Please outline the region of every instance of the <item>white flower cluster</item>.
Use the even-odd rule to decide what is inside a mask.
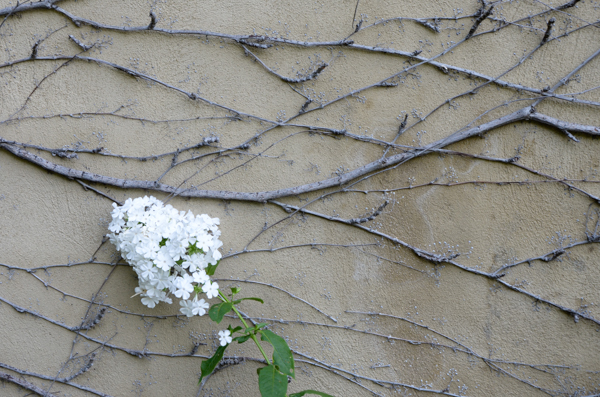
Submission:
[[[180,299],[181,312],[187,316],[204,315],[210,305],[203,299],[199,299],[199,293],[204,292],[209,299],[218,296],[218,284],[211,281],[207,271],[209,267],[216,266],[221,257],[219,250],[221,246],[218,218],[211,218],[205,214],[195,216],[190,212],[180,212],[170,205],[165,205],[158,199],[146,196],[142,198],[128,199],[121,207],[113,203],[112,220],[108,228],[112,232],[108,236],[122,256],[134,269],[138,276],[139,286],[134,291],[142,297],[141,302],[150,308],[162,301],[171,304],[170,294]]]

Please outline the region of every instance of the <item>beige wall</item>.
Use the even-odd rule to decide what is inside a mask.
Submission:
[[[241,286],[243,295],[264,297],[266,304],[244,303],[240,308],[252,318],[267,318],[272,330],[285,337],[296,353],[298,374],[289,391],[313,388],[336,396],[405,395],[460,395],[477,396],[594,395],[600,392],[600,256],[594,237],[600,189],[599,101],[600,59],[588,59],[598,48],[600,8],[588,0],[558,11],[539,1],[501,1],[466,42],[481,2],[471,1],[348,1],[309,2],[137,1],[55,1],[58,11],[32,7],[53,2],[25,3],[21,12],[5,18],[17,3],[1,0],[0,37],[0,320],[0,376],[13,378],[0,384],[0,396],[23,396],[40,389],[62,396],[258,396],[256,373],[259,364],[250,360],[219,371],[198,391],[201,358],[211,354],[217,346],[216,332],[224,327],[205,318],[178,317],[178,303],[148,309],[133,297],[136,278],[130,267],[109,265],[119,257],[109,243],[102,245],[113,201],[150,194],[166,201],[168,185],[183,188],[170,202],[174,207],[220,218],[225,257],[217,273],[221,287]],[[257,42],[269,48],[246,47],[277,74],[297,80],[328,64],[315,79],[287,83],[244,52],[240,38],[257,43],[250,35],[265,35],[278,39]],[[170,169],[173,155],[144,161],[107,155],[142,157],[172,152],[195,145],[210,136],[220,142],[180,153],[178,161],[201,156]],[[157,190],[116,187],[112,178],[153,182],[168,170]],[[261,357],[249,343],[229,347],[230,356]],[[300,189],[261,197],[222,192],[268,192],[295,187]],[[160,31],[125,31],[149,24],[152,9]],[[348,219],[368,217],[386,201],[390,202],[375,218],[351,225]],[[393,142],[406,113],[409,119],[405,132],[386,150],[385,142]],[[76,328],[95,320],[102,307],[107,309],[97,325],[87,331]],[[551,17],[556,19],[549,40],[540,46]],[[276,203],[303,207],[291,215]],[[534,104],[535,113],[513,114]],[[567,84],[553,87],[574,70]],[[76,152],[101,147],[100,154]],[[520,156],[517,162],[490,161]],[[439,27],[436,33],[416,19]],[[37,60],[29,59],[37,40]],[[92,48],[81,49],[69,36]],[[97,26],[76,22],[81,18],[93,21]],[[498,274],[496,269],[523,262]],[[360,30],[348,38],[362,18]],[[421,49],[418,59],[407,55]],[[308,97],[313,101],[299,114]]]

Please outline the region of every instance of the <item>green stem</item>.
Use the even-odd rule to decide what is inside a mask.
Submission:
[[[254,334],[250,334],[250,337],[255,343],[265,359],[268,365],[272,365],[266,353],[263,349],[259,342]],[[241,314],[233,304],[233,309],[236,314],[239,318],[247,330],[248,327],[249,329],[248,325],[244,319]],[[232,302],[222,293],[219,289],[219,296],[223,301],[228,302]]]

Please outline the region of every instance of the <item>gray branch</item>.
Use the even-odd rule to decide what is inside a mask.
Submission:
[[[335,177],[308,184],[271,191],[257,192],[242,192],[207,190],[175,187],[154,181],[149,181],[117,178],[74,169],[53,163],[18,146],[0,141],[0,147],[20,158],[47,170],[71,179],[77,179],[114,186],[125,189],[141,189],[158,191],[183,197],[208,198],[230,200],[251,201],[264,203],[270,200],[297,195],[343,185],[355,179],[391,166],[397,165],[453,144],[475,136],[480,136],[494,129],[520,121],[536,121],[563,130],[595,136],[600,136],[600,128],[592,126],[567,122],[535,112],[531,107],[527,107],[484,124],[463,131],[459,131],[447,137],[420,148],[413,149],[396,155],[380,159]]]
[[[312,72],[303,77],[301,77],[294,79],[281,75],[269,67],[253,53],[246,47],[242,45],[245,51],[245,54],[253,57],[255,61],[256,61],[264,67],[267,71],[281,79],[282,81],[290,83],[301,83],[309,81],[313,79],[319,75],[328,65],[327,63],[322,63]]]
[[[39,379],[62,383],[96,395],[102,397],[111,397],[110,395],[96,390],[90,387],[81,385],[71,382],[65,378],[57,378],[33,372],[22,370],[0,362],[0,367],[18,373],[22,375],[31,376]],[[26,381],[21,380],[11,376],[12,379],[7,379],[0,374],[0,378],[8,380],[37,394],[44,397],[57,395],[54,393],[50,393]],[[19,381],[20,383],[15,382],[15,380]],[[9,376],[8,374],[4,374]]]

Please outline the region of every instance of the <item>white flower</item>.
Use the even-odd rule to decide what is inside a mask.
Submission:
[[[165,293],[160,289],[159,289],[154,286],[150,286],[146,292],[147,296],[152,297],[160,298]]]
[[[156,265],[160,268],[165,271],[167,271],[176,264],[175,263],[175,262],[171,256],[169,255],[168,250],[166,247],[161,247],[161,248],[158,252],[155,261]]]
[[[169,273],[161,270],[157,270],[156,276],[150,280],[151,284],[162,290],[163,289],[168,288],[171,284],[172,283],[169,276]]]
[[[194,272],[198,269],[204,269],[208,266],[206,255],[196,253],[196,254],[191,255],[188,260],[187,260],[190,272]],[[184,262],[182,266],[186,269],[186,262]]]
[[[193,301],[192,304],[193,307],[192,312],[195,315],[203,316],[206,312],[206,311],[209,307],[209,304],[203,299],[197,300],[197,294],[196,297]]]
[[[199,284],[206,284],[206,283],[211,280],[204,270],[200,270],[194,273],[193,272],[193,276],[194,282],[195,282]]]
[[[225,346],[232,342],[232,338],[229,330],[222,330],[224,331],[219,331],[219,336],[220,344],[221,346]]]
[[[154,275],[158,272],[158,268],[155,268],[151,262],[145,262],[138,265],[138,268],[141,273],[138,273],[141,277],[149,279],[152,279]]]
[[[138,276],[139,285],[135,288],[136,294],[141,296],[142,303],[152,309],[160,302],[172,303],[171,294],[181,299],[181,312],[188,316],[205,314],[209,306],[207,302],[196,294],[192,302],[188,299],[199,286],[211,298],[218,296],[218,283],[211,283],[210,278],[203,269],[221,258],[221,253],[217,250],[223,245],[220,240],[219,219],[203,214],[195,216],[191,211],[179,211],[170,205],[165,205],[156,198],[146,196],[128,200],[121,206],[114,204],[111,213],[112,220],[108,228],[110,232],[108,236],[123,258],[131,265]],[[203,251],[198,252],[192,245]]]
[[[142,304],[143,304],[150,308],[154,308],[157,303],[159,303],[159,299],[158,297],[154,297],[146,296],[141,299]]]
[[[177,297],[186,300],[189,298],[191,292],[195,289],[191,283],[193,279],[190,275],[186,273],[182,277],[178,277],[176,281],[175,281],[177,289],[174,294]]]
[[[188,317],[192,317],[194,316],[193,309],[193,303],[189,301],[183,300],[182,301],[181,299],[180,304],[182,306],[180,309],[181,313],[182,313]]]
[[[125,225],[125,221],[121,218],[115,218],[110,224],[108,228],[110,229],[108,230],[114,233],[119,233],[124,225]]]
[[[206,294],[209,299],[218,296],[218,287],[219,289],[218,283],[214,282],[213,283],[207,282],[207,283],[203,285],[202,289]]]

